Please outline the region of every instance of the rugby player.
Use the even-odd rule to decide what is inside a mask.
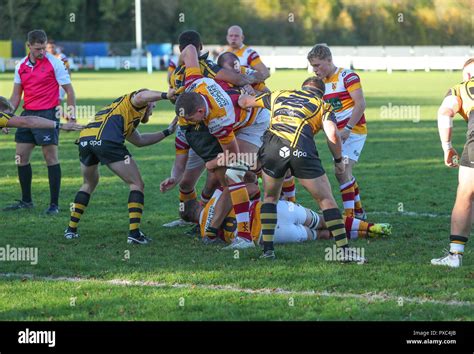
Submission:
[[[171,89],[168,93],[144,89],[121,96],[98,112],[95,116],[94,122],[89,123],[81,133],[78,141],[81,170],[84,180],[83,184],[76,195],[71,212],[70,221],[64,235],[68,240],[79,237],[77,230],[78,224],[89,202],[90,197],[99,182],[99,175],[98,164],[106,165],[114,173],[129,185],[130,191],[128,200],[129,226],[128,243],[137,244],[147,244],[151,240],[139,229],[144,206],[144,184],[137,165],[124,144],[125,139],[138,147],[148,146],[159,142],[174,132],[177,119],[175,118],[168,128],[160,132],[140,134],[137,128],[140,123],[147,123],[154,107],[156,102],[163,99],[168,99],[172,93]]]
[[[274,243],[292,243],[320,239],[330,239],[330,233],[322,215],[300,205],[289,201],[279,200],[277,204],[278,216],[274,239]],[[229,202],[223,210],[215,207],[222,194],[222,188],[217,188],[207,205],[203,206],[195,201],[188,201],[181,214],[183,219],[194,223],[199,223],[201,235],[204,238],[206,226],[212,223],[213,219],[220,216],[219,213],[224,213],[218,233],[219,238],[229,244],[234,242],[236,234],[236,228],[235,215]],[[344,217],[347,238],[353,239],[391,235],[392,229],[390,224],[373,224],[349,217]],[[250,209],[250,226],[252,238],[255,243],[260,243],[262,240],[260,212],[262,201],[251,197],[260,193],[257,185],[253,184],[246,184],[248,192],[252,199]]]
[[[438,127],[441,143],[444,153],[444,164],[451,168],[459,167],[458,185],[455,204],[452,211],[451,222],[450,248],[448,254],[440,258],[430,260],[432,264],[457,268],[461,266],[465,245],[471,232],[474,210],[472,205],[474,198],[474,58],[470,58],[463,66],[463,82],[449,89],[438,111]],[[454,117],[458,112],[467,123],[466,142],[459,162],[459,155],[452,145],[451,138]]]
[[[238,100],[242,108],[255,107],[265,107],[271,110],[271,121],[269,130],[265,133],[263,144],[259,151],[258,156],[262,164],[264,188],[264,202],[261,207],[262,232],[264,249],[261,258],[274,259],[275,255],[273,242],[275,229],[277,221],[277,203],[280,197],[283,181],[286,172],[289,168],[292,173],[309,192],[318,203],[323,212],[324,218],[338,247],[344,248],[345,260],[362,263],[366,260],[348,246],[343,219],[332,194],[331,187],[322,165],[313,137],[319,130],[324,129],[327,137],[328,146],[334,158],[336,173],[343,173],[344,167],[341,150],[341,141],[338,133],[335,115],[330,105],[322,100],[325,88],[324,82],[315,76],[304,80],[301,90],[284,90],[260,95],[256,97],[244,94]]]
[[[367,127],[364,112],[366,105],[359,77],[354,71],[336,67],[333,62],[330,49],[326,45],[318,44],[309,51],[307,58],[317,76],[325,82],[325,92],[323,99],[332,105],[336,118],[342,141],[342,155],[346,165],[344,172],[336,173],[336,177],[339,183],[345,211],[345,215],[365,219],[366,215],[361,203],[358,183],[353,175],[353,169],[361,154],[367,135]]]
[[[58,59],[62,61],[70,77],[71,77],[70,63],[66,55],[59,50],[53,40],[48,40],[46,48],[46,51]],[[63,100],[66,93],[62,87],[60,87],[59,90],[59,98],[61,102]]]
[[[186,66],[186,92],[181,94],[176,102],[176,112],[180,119],[179,123],[181,130],[185,132],[182,142],[192,148],[206,163],[208,170],[215,171],[221,185],[227,186],[237,215],[239,238],[243,247],[252,246],[248,225],[248,210],[249,200],[247,192],[243,183],[237,182],[236,176],[243,175],[248,168],[236,160],[242,153],[246,153],[248,157],[255,156],[253,161],[249,161],[249,165],[254,165],[254,169],[258,169],[256,162],[256,154],[261,142],[261,136],[268,126],[269,118],[269,111],[265,109],[252,109],[248,111],[240,109],[237,103],[240,91],[236,90],[231,90],[229,86],[222,82],[219,86],[215,80],[203,77],[200,73],[196,48],[192,45],[188,45],[181,53]],[[167,190],[171,184],[175,184],[179,174],[174,170],[175,175],[161,183],[162,190]],[[177,156],[175,167],[184,164],[188,155]],[[213,226],[209,231],[209,237],[215,237],[216,230]],[[226,163],[231,158],[235,158],[232,163]],[[224,167],[234,167],[230,171]]]
[[[205,168],[205,163],[193,150],[187,148],[187,143],[183,141],[184,133],[178,125],[175,141],[177,159],[183,159],[178,155],[187,155],[188,157],[185,170],[176,172],[174,165],[171,176],[179,176],[179,179],[170,177],[168,185],[164,187],[164,190],[168,190],[174,187],[175,184],[179,183],[179,197],[180,203],[197,198],[195,187],[198,180]],[[263,80],[257,75],[245,75],[219,66],[207,58],[210,53],[201,53],[198,59],[200,72],[205,77],[221,80],[237,86],[243,86]],[[199,54],[203,47],[200,35],[195,31],[189,30],[181,33],[178,39],[180,52],[190,44],[194,46]],[[170,85],[178,94],[184,91],[185,75],[186,68],[184,62],[177,60],[179,64],[170,75],[169,80]],[[219,184],[213,173],[207,173],[206,182],[201,194],[201,202],[205,204],[208,201],[214,190]],[[166,226],[172,227],[183,223],[179,220],[166,224]]]
[[[227,37],[226,37],[229,47],[224,51],[234,53],[239,59],[241,65],[247,67],[254,69],[262,75],[263,81],[270,77],[270,73],[267,67],[265,66],[257,52],[243,43],[245,38],[241,26],[234,25],[229,27],[227,33]]]
[[[18,128],[41,129],[61,129],[67,131],[78,131],[84,128],[83,126],[71,121],[64,124],[58,121],[54,121],[35,116],[17,116],[13,114],[14,109],[10,102],[4,97],[0,96],[0,128],[3,128],[4,133],[8,133],[7,128]]]

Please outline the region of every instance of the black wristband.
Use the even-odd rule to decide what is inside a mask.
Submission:
[[[59,129],[61,124],[60,125],[60,121],[55,121],[55,129]]]
[[[164,135],[166,137],[170,135],[171,135],[171,133],[168,128],[164,129],[162,132]]]
[[[339,163],[342,162],[342,157],[336,159],[335,157],[334,161],[335,163]]]
[[[162,92],[161,95],[161,99],[163,100],[167,100],[168,99],[167,94],[168,93]]]

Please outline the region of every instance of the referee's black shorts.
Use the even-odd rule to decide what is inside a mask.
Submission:
[[[274,178],[280,178],[284,177],[287,170],[290,169],[294,177],[304,179],[312,179],[317,178],[325,174],[325,172],[318,154],[314,140],[309,140],[299,146],[304,146],[304,148],[292,148],[289,141],[278,136],[269,131],[264,134],[263,140],[263,144],[258,152],[258,156],[262,166],[263,171],[268,175]]]
[[[26,143],[33,144],[38,146],[53,145],[58,145],[59,139],[59,129],[52,128],[54,129],[22,128],[17,128],[15,135],[15,142],[20,143]],[[21,116],[38,116],[50,120],[55,121],[59,121],[59,118],[56,118],[56,107],[50,109],[44,110],[24,110],[21,114]]]

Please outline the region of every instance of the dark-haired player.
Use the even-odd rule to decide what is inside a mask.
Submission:
[[[159,142],[175,131],[176,119],[172,122],[168,128],[161,132],[142,134],[138,132],[137,128],[140,123],[147,123],[154,107],[155,102],[169,97],[167,93],[143,89],[120,97],[97,113],[94,122],[89,123],[81,133],[78,141],[81,170],[84,181],[74,200],[69,224],[63,235],[68,239],[80,237],[77,231],[78,224],[89,202],[90,197],[99,182],[99,173],[98,166],[99,162],[107,167],[129,185],[130,191],[128,200],[129,226],[128,243],[146,244],[150,241],[140,229],[140,224],[144,206],[144,184],[137,165],[124,144],[125,139],[138,147],[148,146]]]
[[[277,221],[277,203],[280,197],[284,176],[288,169],[310,193],[317,202],[322,210],[326,223],[338,247],[343,247],[346,261],[365,262],[364,258],[360,256],[353,250],[349,248],[343,219],[332,194],[331,187],[322,165],[314,140],[314,136],[319,130],[324,129],[327,139],[329,148],[334,158],[336,171],[341,172],[345,169],[341,153],[341,142],[338,132],[334,113],[330,105],[322,100],[325,90],[324,82],[320,78],[312,77],[304,81],[300,90],[286,90],[269,93],[258,96],[242,95],[239,99],[239,103],[243,108],[254,107],[265,107],[271,110],[271,120],[269,130],[265,133],[263,144],[259,151],[259,157],[262,167],[264,186],[264,202],[261,207],[262,234],[264,249],[262,258],[275,259],[273,243],[275,228]]]

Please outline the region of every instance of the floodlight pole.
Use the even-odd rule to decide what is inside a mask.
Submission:
[[[142,48],[142,35],[141,6],[141,0],[135,0],[135,9],[136,39],[136,48],[141,50]]]
[[[138,56],[137,71],[140,67],[141,56],[142,46],[142,30],[141,9],[141,0],[135,0],[135,12],[136,42],[136,46],[138,54],[136,55]]]

